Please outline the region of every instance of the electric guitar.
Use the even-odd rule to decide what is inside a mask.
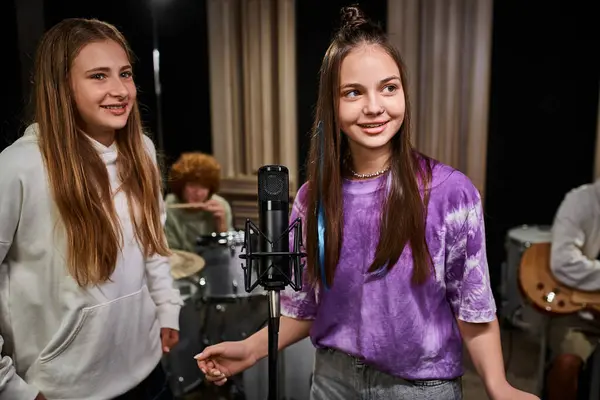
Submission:
[[[600,313],[600,292],[584,292],[569,287],[557,281],[553,275],[550,266],[551,243],[535,243],[524,251],[522,257],[519,269],[519,284],[522,292],[535,307],[543,311],[553,314],[571,314],[585,309]]]

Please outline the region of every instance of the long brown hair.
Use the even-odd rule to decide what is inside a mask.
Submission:
[[[383,267],[392,268],[408,243],[412,251],[414,268],[412,278],[413,283],[419,284],[425,282],[431,273],[432,261],[425,238],[425,228],[433,161],[413,149],[410,138],[411,129],[410,104],[407,94],[407,80],[404,66],[398,51],[390,43],[381,28],[367,20],[359,9],[355,6],[342,8],[342,26],[335,36],[324,57],[320,72],[319,91],[308,162],[307,242],[308,274],[311,281],[323,284],[320,274],[317,209],[321,200],[325,218],[324,265],[326,284],[332,284],[341,249],[343,220],[342,174],[344,170],[344,162],[349,150],[348,139],[340,130],[337,114],[339,99],[340,72],[342,61],[357,46],[365,44],[377,45],[386,51],[398,65],[405,94],[406,106],[404,121],[400,129],[392,139],[390,164],[391,186],[382,211],[380,235],[374,259],[368,271],[376,271]],[[320,154],[324,155],[320,161]]]
[[[50,189],[66,234],[68,272],[80,286],[93,285],[108,281],[114,271],[123,240],[122,230],[115,208],[108,173],[104,163],[90,141],[77,125],[77,114],[69,77],[73,62],[83,47],[89,43],[110,40],[120,45],[127,53],[129,61],[133,62],[133,55],[124,37],[114,26],[97,20],[67,19],[52,27],[43,37],[36,53],[34,76],[34,119],[38,126],[40,148],[48,175]],[[157,166],[147,151],[144,142],[140,113],[136,102],[133,107],[125,127],[116,133],[116,143],[118,147],[117,165],[121,184],[120,188],[127,196],[130,216],[133,224],[136,237],[146,257],[155,254],[165,255],[169,254],[160,218],[159,199],[162,195],[160,176]]]

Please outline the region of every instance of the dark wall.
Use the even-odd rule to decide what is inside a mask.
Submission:
[[[299,179],[300,184],[305,181],[305,163],[309,145],[310,131],[312,127],[318,92],[318,75],[323,57],[333,35],[339,26],[340,18],[340,9],[344,6],[355,4],[357,1],[339,0],[304,0],[296,2],[296,26],[297,90],[298,144],[298,158],[300,166]],[[366,15],[373,20],[381,23],[382,27],[386,28],[387,0],[372,0],[367,2],[358,3]]]
[[[600,70],[599,56],[600,30],[593,2],[537,1],[502,0],[494,2],[494,16],[490,111],[487,168],[486,203],[485,207],[488,238],[488,253],[493,283],[499,284],[500,265],[504,258],[504,241],[507,230],[521,224],[551,224],[555,213],[566,192],[577,186],[591,181],[593,176]]]
[[[200,151],[212,154],[210,95],[206,0],[178,0],[167,2],[160,13],[158,29],[160,41],[159,45],[161,57],[161,79],[163,90],[163,127],[167,163],[171,164],[183,151]]]
[[[22,110],[23,96],[21,86],[21,79],[18,46],[18,37],[14,3],[11,1],[0,2],[0,37],[2,37],[3,71],[2,88],[0,96],[0,152],[18,137],[21,127],[20,119]]]

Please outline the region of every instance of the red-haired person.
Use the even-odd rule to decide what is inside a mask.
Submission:
[[[220,187],[221,177],[221,166],[213,156],[198,152],[189,152],[181,155],[171,168],[169,179],[169,184],[172,192],[166,196],[167,212],[167,218],[165,229],[170,248],[191,252],[196,252],[196,242],[199,237],[232,230],[232,212],[229,203],[222,197],[217,194]],[[188,205],[191,207],[176,207],[179,205]]]

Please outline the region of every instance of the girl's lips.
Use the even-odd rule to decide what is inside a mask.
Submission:
[[[385,130],[389,121],[388,121],[381,123],[359,124],[358,125],[366,134],[373,135],[379,134]]]

